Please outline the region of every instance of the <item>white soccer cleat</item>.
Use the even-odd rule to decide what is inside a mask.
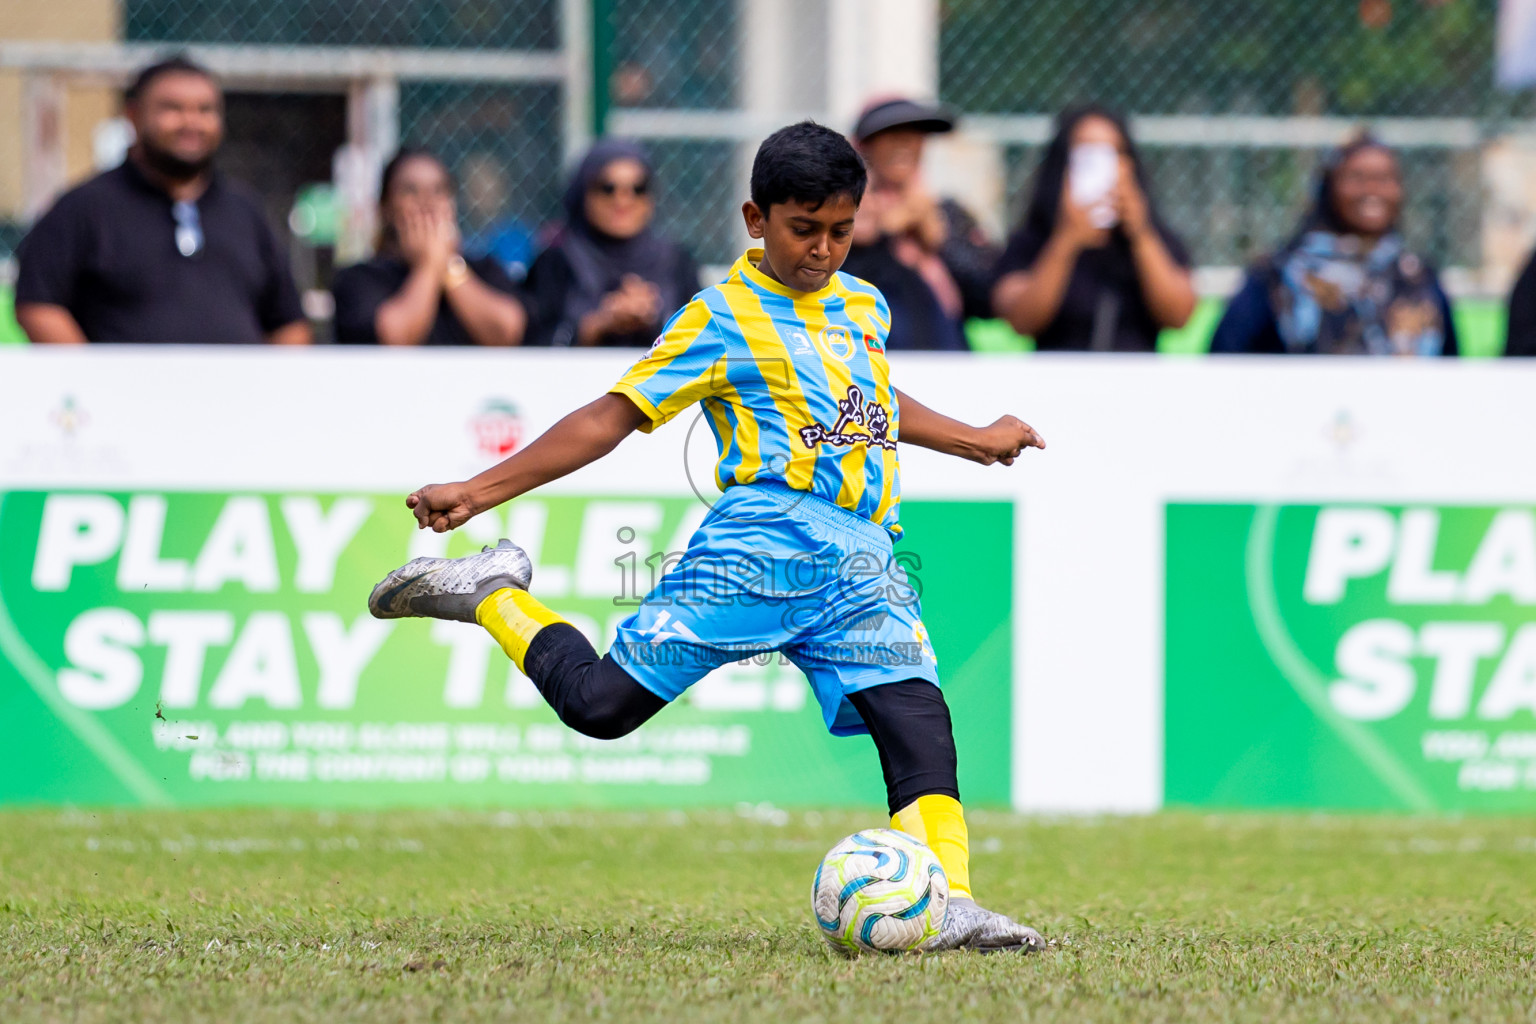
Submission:
[[[1027,953],[1045,949],[1045,942],[1038,932],[1003,915],[981,908],[972,899],[951,895],[941,931],[923,947],[925,952],[965,949],[987,952],[1013,951]]]
[[[503,538],[495,547],[486,546],[481,552],[453,559],[429,557],[416,558],[389,573],[371,592],[368,602],[370,613],[377,618],[426,617],[474,623],[476,607],[491,593],[504,588],[527,589],[531,582],[532,568],[528,554],[509,540]]]

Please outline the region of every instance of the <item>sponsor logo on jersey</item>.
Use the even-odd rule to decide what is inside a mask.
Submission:
[[[799,430],[802,442],[809,449],[822,442],[839,447],[851,447],[857,445],[876,446],[895,451],[896,443],[889,436],[890,423],[888,411],[873,398],[866,402],[861,388],[857,385],[849,385],[845,398],[838,400],[839,417],[830,429],[819,423],[813,423]],[[862,432],[854,432],[853,427],[862,428]]]
[[[803,330],[796,328],[789,331],[787,339],[794,355],[805,355],[814,351],[810,338]]]

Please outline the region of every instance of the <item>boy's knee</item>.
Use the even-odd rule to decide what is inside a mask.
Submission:
[[[617,739],[632,732],[665,706],[665,701],[640,685],[609,657],[582,667],[583,677],[578,685],[571,688],[567,699],[558,710],[561,720],[569,727],[591,738],[603,740]]]
[[[627,735],[635,730],[644,721],[621,715],[608,715],[600,714],[568,714],[562,720],[567,726],[589,738],[599,740],[614,740]]]
[[[573,701],[564,708],[560,716],[563,723],[574,730],[590,738],[602,740],[617,739],[632,732],[645,721],[645,717],[638,717],[618,702],[608,697],[600,697],[589,701]]]

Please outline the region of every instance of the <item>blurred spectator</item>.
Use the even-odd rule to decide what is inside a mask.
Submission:
[[[1088,106],[1063,112],[1037,171],[1033,191],[1022,224],[1011,237],[996,272],[993,302],[996,312],[1022,334],[1032,335],[1041,350],[1153,351],[1160,329],[1184,326],[1196,303],[1186,247],[1157,214],[1143,167],[1123,119],[1102,107]]]
[[[1519,276],[1509,296],[1506,335],[1505,356],[1536,356],[1536,254],[1533,254]]]
[[[853,245],[841,269],[878,287],[890,304],[892,320],[887,349],[967,349],[962,322],[966,316],[990,317],[990,278],[997,251],[988,244],[975,219],[954,200],[938,200],[930,193],[921,176],[921,161],[927,135],[952,131],[956,119],[947,109],[898,98],[877,102],[866,108],[852,132],[869,171],[869,186],[857,215]]]
[[[497,260],[487,255],[468,262],[461,254],[453,181],[444,164],[427,151],[406,149],[396,154],[383,170],[380,203],[380,240],[375,258],[338,271],[333,282],[336,342],[344,344],[425,345],[516,345],[522,341],[527,319],[514,285]]]
[[[654,92],[655,82],[650,72],[645,66],[634,61],[625,61],[618,66],[611,75],[609,84],[610,96],[614,105],[622,107],[640,107],[650,100]]]
[[[125,112],[137,136],[123,164],[65,193],[24,239],[17,251],[16,318],[33,342],[61,344],[96,342],[307,344],[312,338],[286,259],[256,198],[212,169],[223,135],[223,101],[219,86],[207,70],[183,57],[174,57],[143,69],[125,93]]]
[[[1232,299],[1213,338],[1211,351],[1380,355],[1455,355],[1458,347],[1449,302],[1433,268],[1423,257],[1409,251],[1397,229],[1404,195],[1396,157],[1386,145],[1363,134],[1329,156],[1317,180],[1313,202],[1292,239],[1249,271],[1242,287]]]
[[[607,139],[596,143],[578,166],[564,197],[567,222],[549,247],[534,260],[526,283],[537,315],[529,333],[529,344],[564,346],[649,346],[666,320],[698,291],[698,270],[689,253],[654,229],[653,169],[642,149],[633,143]]]
[[[508,276],[518,282],[525,277],[533,256],[533,234],[526,224],[506,212],[512,192],[505,162],[490,153],[475,153],[465,158],[462,165],[465,218],[471,229],[463,247],[466,252],[489,255],[498,261]]]

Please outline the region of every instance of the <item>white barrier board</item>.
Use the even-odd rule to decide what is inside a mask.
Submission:
[[[1173,789],[1165,783],[1165,540],[1170,504],[1521,508],[1536,504],[1536,367],[1509,362],[1399,362],[1336,359],[892,355],[895,385],[932,407],[978,424],[1011,411],[1039,428],[1050,445],[1010,468],[982,467],[903,446],[903,493],[910,498],[973,498],[1014,502],[1013,803],[1025,810],[1082,812],[1154,810]],[[474,473],[489,463],[510,432],[525,441],[604,390],[623,372],[634,353],[176,349],[101,346],[78,351],[0,350],[0,492],[50,489],[389,492]],[[632,437],[610,457],[550,487],[551,494],[685,496],[693,480],[710,487],[713,441],[695,417],[682,417],[653,435]],[[1499,599],[1525,607],[1513,583]]]

